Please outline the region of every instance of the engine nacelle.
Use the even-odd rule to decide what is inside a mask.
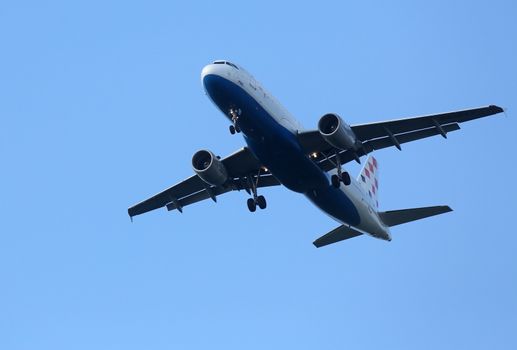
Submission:
[[[228,179],[228,173],[225,167],[219,159],[211,151],[205,150],[200,150],[193,155],[192,162],[193,169],[198,176],[205,182],[210,185],[219,186],[225,183]]]
[[[336,148],[341,150],[345,150],[349,149],[356,150],[360,147],[361,143],[357,138],[351,127],[342,120],[337,114],[329,113],[320,118],[318,125],[318,129],[323,138],[331,145]]]

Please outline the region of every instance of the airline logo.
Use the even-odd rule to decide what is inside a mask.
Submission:
[[[375,204],[378,209],[378,164],[376,159],[372,156],[367,159],[365,166],[364,164],[363,170],[361,174],[361,179],[363,187],[367,190],[370,197],[375,203]]]

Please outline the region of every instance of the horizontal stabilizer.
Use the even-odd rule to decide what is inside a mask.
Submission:
[[[394,226],[405,223],[418,220],[429,217],[453,211],[449,206],[433,206],[431,207],[427,207],[407,209],[397,210],[382,212],[378,213],[382,221],[388,226]]]
[[[321,237],[315,240],[313,243],[317,248],[351,238],[362,235],[362,233],[350,227],[342,225]]]

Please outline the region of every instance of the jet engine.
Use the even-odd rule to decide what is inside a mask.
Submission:
[[[193,155],[192,159],[192,163],[193,169],[198,176],[205,182],[210,185],[219,186],[225,183],[228,179],[228,174],[226,169],[222,162],[211,151],[205,150],[200,150]]]
[[[318,123],[318,129],[321,135],[329,144],[338,149],[343,150],[351,149],[356,150],[360,147],[361,143],[357,138],[351,127],[347,124],[336,114],[332,113],[328,113],[321,117]]]

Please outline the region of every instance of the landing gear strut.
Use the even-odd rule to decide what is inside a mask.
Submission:
[[[229,130],[232,135],[236,133],[240,133],[242,131],[241,130],[237,123],[240,115],[241,115],[241,110],[239,109],[232,109],[234,108],[230,109],[229,113],[231,117],[233,124],[229,126]]]
[[[336,150],[335,156],[336,162],[337,174],[332,175],[331,177],[331,181],[332,185],[336,188],[339,188],[341,182],[346,186],[350,185],[351,184],[351,180],[350,176],[348,172],[343,172],[341,166],[341,160],[338,152]]]
[[[267,207],[267,203],[265,197],[257,194],[258,181],[260,176],[260,169],[257,175],[256,181],[255,182],[252,175],[251,175],[247,177],[248,180],[248,184],[251,189],[251,193],[253,197],[248,199],[247,202],[247,206],[250,212],[255,212],[257,207],[257,205],[260,209],[264,209]]]

